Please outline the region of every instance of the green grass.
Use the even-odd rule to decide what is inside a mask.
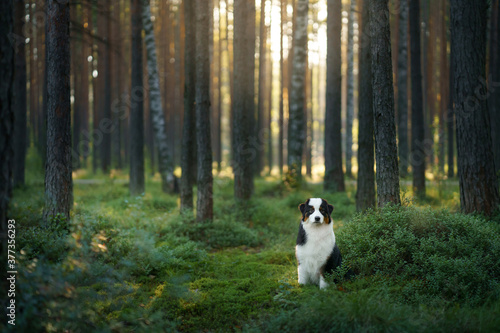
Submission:
[[[211,331],[290,332],[321,331],[379,331],[410,332],[433,331],[489,331],[500,326],[500,231],[498,223],[489,221],[479,216],[465,216],[457,213],[457,186],[443,182],[430,186],[428,198],[422,202],[411,201],[407,192],[403,206],[359,214],[355,212],[355,189],[349,185],[346,193],[324,193],[321,185],[308,185],[292,192],[280,181],[257,179],[253,199],[244,203],[234,202],[232,179],[215,177],[214,194],[215,220],[211,223],[195,223],[192,214],[178,214],[178,197],[162,194],[158,180],[148,178],[145,195],[129,197],[127,185],[99,175],[103,182],[96,184],[75,184],[73,214],[70,222],[58,220],[42,227],[43,185],[33,175],[28,178],[28,186],[15,190],[10,214],[17,222],[17,249],[23,251],[19,261],[17,331],[128,332],[178,331],[187,332]],[[322,196],[335,206],[333,217],[338,242],[345,259],[358,275],[354,280],[333,285],[325,291],[315,286],[299,286],[296,279],[295,240],[300,217],[298,205],[311,196]],[[80,173],[81,178],[90,179],[89,173]],[[123,173],[115,173],[117,179],[123,178]]]

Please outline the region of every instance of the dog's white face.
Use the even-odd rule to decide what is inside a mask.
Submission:
[[[322,224],[324,223],[329,224],[331,221],[330,215],[333,210],[333,206],[329,205],[327,201],[321,198],[310,198],[304,203],[299,206],[303,216],[302,219],[306,224],[308,222],[312,224]]]

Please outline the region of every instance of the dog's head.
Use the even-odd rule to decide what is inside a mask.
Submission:
[[[329,224],[331,221],[331,214],[334,209],[333,205],[328,204],[328,202],[321,198],[309,198],[306,202],[299,205],[299,209],[302,214],[302,222],[308,222],[312,224],[324,224],[322,223]]]

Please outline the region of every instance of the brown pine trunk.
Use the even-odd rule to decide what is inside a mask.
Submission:
[[[13,16],[13,5],[12,0],[5,0],[0,2],[0,11],[2,14],[0,17],[0,74],[2,80],[0,80],[0,153],[2,157],[0,160],[0,237],[2,240],[1,250],[2,254],[1,259],[5,260],[7,253],[7,215],[8,203],[11,196],[11,185],[13,152],[14,118],[14,114],[12,106],[13,100],[14,66],[14,49],[11,44],[14,23]],[[3,278],[5,273],[5,270],[1,273]],[[4,278],[0,285],[3,287]]]
[[[185,43],[185,70],[184,93],[184,116],[182,138],[182,144],[181,163],[182,173],[180,185],[181,210],[193,210],[193,186],[195,182],[196,174],[196,120],[195,116],[196,60],[196,31],[195,26],[196,22],[195,17],[195,0],[186,0],[184,3]]]
[[[373,96],[374,128],[375,138],[377,171],[376,175],[377,187],[378,206],[381,207],[388,203],[400,204],[398,156],[397,151],[394,106],[394,100],[390,38],[389,17],[389,13],[386,0],[372,0],[370,3],[370,10],[372,38],[371,44],[372,56],[372,74]]]
[[[257,125],[254,134],[258,139],[263,135],[264,125],[265,103],[267,94],[266,87],[266,73],[268,69],[266,59],[266,50],[267,30],[265,24],[265,0],[260,0],[260,11],[259,44],[259,61],[258,94],[257,117]],[[255,175],[260,175],[264,166],[264,143],[257,139],[256,155],[254,167]]]
[[[15,17],[14,24],[14,37],[13,41],[15,46],[14,90],[14,97],[12,101],[15,116],[14,129],[14,148],[13,171],[13,186],[24,186],[25,179],[24,175],[25,171],[25,161],[27,142],[27,129],[26,131],[27,116],[26,69],[25,44],[23,30],[25,13],[24,0],[15,0],[14,13]],[[19,36],[20,40],[16,37]]]
[[[195,6],[196,18],[196,84],[195,111],[197,139],[197,153],[198,165],[197,182],[198,186],[197,201],[197,221],[211,221],[213,218],[213,187],[212,164],[212,153],[210,135],[210,111],[209,88],[210,71],[209,56],[209,22],[208,17],[209,13],[207,0],[196,0]]]
[[[234,181],[234,191],[235,197],[239,200],[246,200],[251,197],[253,190],[253,170],[255,167],[255,162],[256,154],[261,153],[253,148],[251,140],[255,132],[254,131],[255,122],[254,117],[254,78],[255,64],[254,60],[255,46],[255,3],[251,0],[236,0],[234,6],[235,11],[234,50],[234,121],[233,126],[234,130],[234,161],[233,165]]]
[[[73,204],[71,154],[71,116],[70,93],[70,36],[69,31],[70,17],[69,2],[59,2],[55,0],[49,0],[47,8],[47,34],[46,38],[47,56],[47,90],[51,92],[48,96],[47,105],[48,114],[47,125],[47,160],[45,178],[45,198],[44,221],[48,222],[59,214],[64,218],[69,220],[69,214]]]
[[[422,102],[422,83],[420,49],[420,15],[419,0],[410,0],[410,15],[411,61],[412,112],[411,117],[412,122],[411,125],[412,132],[411,141],[411,156],[410,160],[413,171],[413,189],[416,196],[421,197],[425,197],[425,170],[427,142],[425,138],[424,123],[424,114]]]
[[[278,167],[281,176],[283,173],[283,167],[284,161],[283,156],[284,124],[284,87],[285,77],[284,73],[285,69],[284,62],[284,47],[283,43],[284,37],[284,31],[283,27],[285,19],[286,4],[286,0],[280,0],[280,6],[281,10],[280,19],[280,97],[279,114],[278,125],[279,129],[278,142]]]
[[[129,188],[131,196],[139,195],[145,191],[144,149],[144,112],[143,105],[144,101],[143,70],[142,23],[142,0],[131,0],[131,82],[130,125],[130,177]]]
[[[341,123],[341,29],[342,25],[341,20],[341,14],[342,4],[340,0],[328,0],[328,7],[327,32],[327,74],[326,97],[325,130],[325,171],[324,186],[325,190],[336,192],[345,190],[344,176],[342,164]]]
[[[359,55],[359,103],[358,156],[358,177],[356,199],[356,207],[358,212],[375,206],[374,142],[373,93],[371,84],[372,80],[371,38],[370,29],[370,16],[368,0],[364,0],[361,5],[362,13],[360,28],[361,33]]]
[[[489,100],[489,111],[491,122],[491,130],[495,163],[495,168],[497,175],[500,170],[500,83],[500,21],[500,9],[499,0],[493,0],[492,3],[490,25],[490,36],[489,69],[488,77],[489,85],[489,91],[491,92],[491,96]]]
[[[451,24],[452,42],[451,51],[454,56],[452,67],[455,71],[454,94],[457,128],[458,167],[461,207],[465,213],[479,212],[489,216],[497,209],[499,202],[498,186],[493,154],[487,100],[487,88],[479,79],[485,77],[486,51],[486,26],[487,0],[480,0],[472,2],[465,0],[453,0],[451,4]]]

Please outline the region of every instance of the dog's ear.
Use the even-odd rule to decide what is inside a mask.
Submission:
[[[304,204],[306,203],[303,203],[298,206],[298,207],[302,214],[304,214],[306,205]]]
[[[327,204],[328,209],[328,213],[330,216],[333,211],[334,209],[334,206],[329,204]]]

